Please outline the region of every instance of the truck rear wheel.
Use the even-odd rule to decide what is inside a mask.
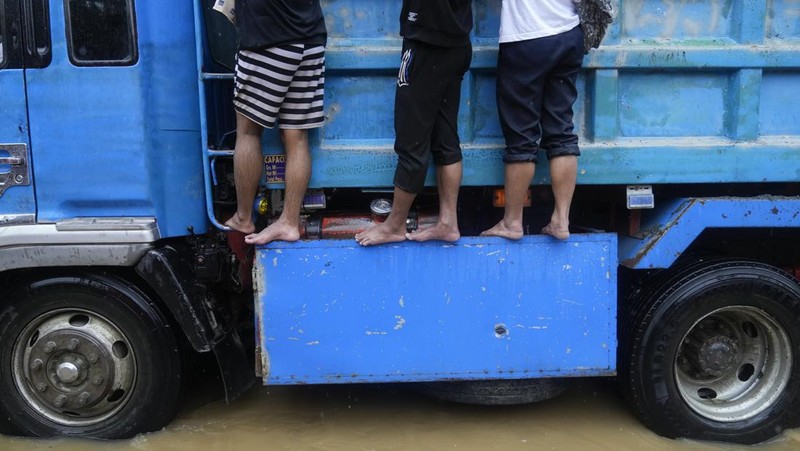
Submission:
[[[628,399],[644,424],[663,436],[752,444],[767,440],[781,433],[784,428],[797,426],[800,409],[800,317],[800,283],[777,268],[750,261],[713,260],[708,262],[688,264],[668,273],[659,285],[640,298],[627,324],[628,330],[620,333],[620,375]]]
[[[72,276],[54,277],[25,283],[10,291],[0,310],[0,430],[7,433],[35,436],[65,435],[108,439],[129,437],[139,433],[160,429],[172,419],[177,411],[182,375],[181,355],[176,340],[166,320],[144,293],[119,279],[97,275],[84,274]]]

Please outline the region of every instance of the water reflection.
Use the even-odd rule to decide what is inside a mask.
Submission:
[[[497,407],[462,405],[435,400],[396,385],[257,387],[229,406],[218,400],[216,385],[201,386],[194,390],[178,418],[163,431],[116,442],[92,442],[80,440],[32,440],[0,436],[0,449],[5,451],[52,450],[258,450],[510,450],[525,449],[548,450],[748,450],[769,451],[800,449],[800,429],[788,431],[778,440],[755,447],[663,439],[642,427],[624,404],[610,380],[577,380],[564,395],[549,401],[525,406]]]

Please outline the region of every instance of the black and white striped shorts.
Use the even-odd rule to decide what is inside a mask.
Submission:
[[[325,74],[325,47],[317,45],[291,44],[260,50],[240,50],[237,56],[234,92],[234,106],[236,111],[260,125],[267,128],[273,128],[277,122],[281,129],[304,129],[320,127],[324,124],[324,111],[323,106]]]

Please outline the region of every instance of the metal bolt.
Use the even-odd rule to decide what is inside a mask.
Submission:
[[[83,392],[78,396],[77,401],[82,405],[83,405],[87,403],[90,397],[90,394],[87,392]]]
[[[96,353],[90,353],[87,357],[88,361],[91,363],[95,363],[98,361],[98,357]]]
[[[39,359],[35,359],[31,364],[31,368],[35,371],[36,371],[40,370],[43,366],[43,361]]]
[[[99,376],[95,376],[92,380],[92,382],[93,384],[98,386],[102,384],[104,380],[103,377]]]
[[[66,404],[67,400],[66,396],[64,395],[60,395],[54,399],[54,405],[57,407],[62,407]]]
[[[50,341],[45,344],[44,349],[43,349],[45,353],[49,354],[53,352],[53,351],[57,349],[57,346],[55,342],[51,341]]]
[[[70,340],[67,346],[69,350],[75,351],[79,346],[80,344],[80,342],[78,339],[74,338]]]
[[[41,382],[36,385],[36,390],[39,392],[43,392],[47,389],[47,385],[45,383]]]
[[[16,183],[19,184],[23,183],[24,179],[25,178],[21,175],[16,175],[15,180]]]

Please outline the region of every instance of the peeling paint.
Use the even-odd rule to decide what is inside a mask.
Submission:
[[[403,328],[406,322],[406,320],[401,316],[395,316],[396,321],[397,319],[397,324],[395,325],[394,330],[399,330]]]

